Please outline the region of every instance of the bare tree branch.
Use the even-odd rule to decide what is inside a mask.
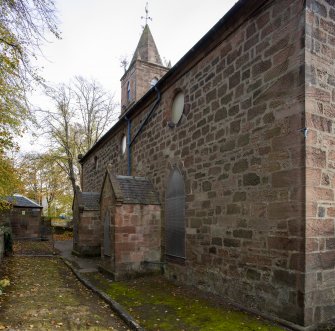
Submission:
[[[62,84],[54,88],[48,88],[47,94],[53,102],[55,109],[47,112],[43,111],[45,115],[42,123],[43,131],[47,136],[51,146],[57,152],[53,154],[58,156],[56,161],[61,167],[71,182],[73,190],[79,181],[78,177],[80,169],[77,158],[78,154],[86,153],[109,128],[116,119],[116,106],[113,96],[107,93],[97,81],[93,80],[88,80],[80,76],[74,78],[73,82],[68,85]]]

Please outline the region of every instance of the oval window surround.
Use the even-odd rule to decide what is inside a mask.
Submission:
[[[171,109],[171,122],[175,125],[177,125],[180,121],[184,111],[184,107],[185,97],[183,92],[182,91],[178,91],[174,97]]]
[[[127,140],[126,135],[123,135],[121,139],[121,151],[122,155],[125,154],[127,146]]]

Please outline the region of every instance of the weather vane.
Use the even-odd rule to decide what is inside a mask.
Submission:
[[[149,17],[148,2],[146,2],[145,10],[146,16],[144,17],[145,16],[141,16],[141,19],[145,19],[145,25],[147,25],[148,20],[151,20],[152,22],[152,18],[150,17]]]

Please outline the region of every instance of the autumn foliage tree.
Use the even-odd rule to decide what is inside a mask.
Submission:
[[[64,177],[63,171],[56,162],[55,163],[51,154],[47,153],[28,153],[23,156],[20,161],[20,166],[18,167],[18,171],[23,182],[23,188],[22,192],[27,196],[40,204],[46,203],[47,207],[46,209],[48,217],[49,216],[53,215],[59,211],[63,212],[71,210],[72,194],[71,187],[67,177]]]
[[[11,193],[21,189],[22,187],[22,182],[12,163],[12,160],[8,157],[0,159],[0,196],[4,196]]]
[[[48,32],[57,37],[59,36],[56,25],[54,2],[51,0],[0,0],[0,7],[0,121],[0,168],[2,177],[0,183],[0,195],[11,194],[16,187],[15,182],[15,171],[7,154],[8,150],[15,148],[14,137],[22,132],[25,123],[29,117],[29,107],[27,99],[27,93],[35,83],[41,83],[42,79],[38,74],[38,69],[32,63],[31,59],[38,54],[41,42],[44,40],[45,33]]]
[[[34,82],[41,83],[41,78],[38,74],[37,68],[32,65],[31,59],[39,52],[40,44],[43,40],[46,32],[51,32],[54,36],[59,37],[56,24],[54,4],[52,0],[0,0],[0,73],[0,106],[1,110],[0,115],[0,151],[13,146],[13,136],[20,133],[22,127],[22,123],[26,120],[29,113],[29,109],[26,96],[31,87]]]

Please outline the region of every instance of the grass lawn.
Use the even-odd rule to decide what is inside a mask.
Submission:
[[[146,330],[156,330],[175,331],[190,330],[195,331],[199,330],[206,331],[213,330],[238,331],[252,331],[252,330],[274,331],[287,330],[282,327],[277,326],[256,316],[239,311],[228,305],[216,300],[209,294],[200,294],[198,290],[194,289],[177,286],[161,277],[147,277],[125,282],[113,282],[108,280],[98,273],[87,274],[87,276],[92,283],[99,288],[104,291],[114,300],[121,304]]]

